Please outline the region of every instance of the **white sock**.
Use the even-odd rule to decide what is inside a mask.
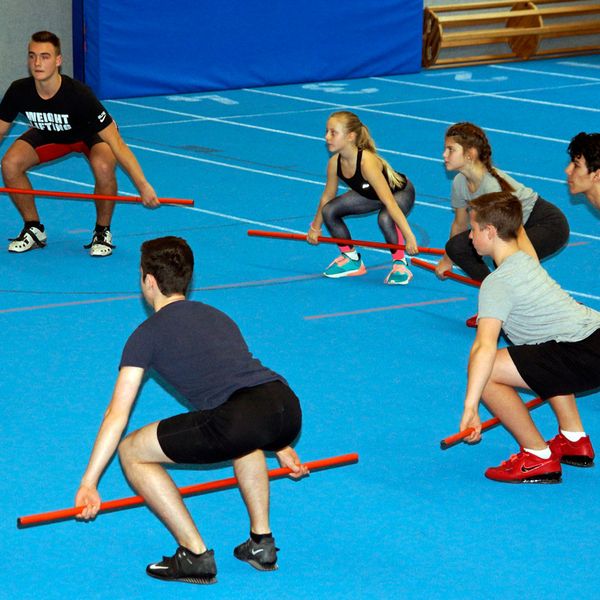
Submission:
[[[542,459],[549,459],[551,456],[551,451],[548,445],[545,449],[541,450],[536,450],[525,448],[524,449],[525,451],[534,455]]]
[[[584,432],[577,432],[567,431],[560,429],[560,431],[565,438],[572,442],[576,442],[580,440],[581,438],[586,437],[586,433]]]
[[[353,250],[351,251],[343,253],[349,258],[354,261],[355,261],[359,260],[359,256],[356,250]]]

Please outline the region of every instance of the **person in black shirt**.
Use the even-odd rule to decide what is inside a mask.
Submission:
[[[327,122],[325,139],[331,156],[328,163],[326,184],[313,221],[307,234],[307,242],[317,244],[323,222],[333,238],[350,239],[350,233],[344,221],[344,217],[378,212],[378,223],[387,243],[402,245],[406,244],[406,250],[410,255],[418,252],[417,242],[406,218],[414,205],[415,197],[414,187],[407,177],[397,172],[377,153],[374,141],[368,129],[353,112],[339,111],[330,115]],[[323,274],[327,277],[334,278],[363,275],[367,270],[353,245],[339,245],[341,255],[332,262]],[[385,284],[407,285],[413,276],[407,267],[404,249],[392,250],[392,269],[384,280]],[[338,196],[337,191],[340,180],[352,189]]]
[[[298,399],[280,375],[263,366],[250,352],[236,324],[224,313],[203,303],[188,301],[185,296],[193,271],[193,254],[185,240],[173,236],[146,241],[142,246],[141,285],[145,300],[156,311],[130,335],[123,352],[116,385],[75,500],[76,506],[84,506],[81,518],[90,519],[97,514],[100,504],[97,488],[100,477],[118,447],[122,466],[130,483],[174,535],[179,545],[175,554],[147,567],[147,575],[166,580],[213,584],[216,573],[213,551],[207,549],[175,485],[162,465],[167,463],[208,464],[231,460],[250,519],[250,538],[235,548],[235,557],[263,571],[277,569],[277,552],[269,521],[269,482],[263,450],[274,451],[283,467],[291,468],[291,477],[300,477],[308,473],[291,444],[300,433],[301,411]],[[193,406],[194,410],[142,427],[120,442],[146,371],[153,369]]]
[[[132,179],[145,205],[153,208],[159,204],[154,190],[147,180],[137,160],[120,135],[110,115],[87,86],[60,73],[62,58],[59,38],[51,32],[42,31],[33,34],[28,47],[28,64],[31,76],[11,83],[0,104],[0,142],[7,133],[18,114],[22,113],[29,121],[31,128],[11,145],[2,159],[2,174],[6,187],[21,189],[32,189],[26,171],[39,164],[54,160],[73,152],[83,153],[89,161],[95,180],[95,194],[114,195],[118,192],[115,170],[117,161]],[[11,241],[7,250],[18,253],[45,246],[47,237],[45,229],[40,220],[33,196],[24,194],[10,194],[25,224],[19,236]],[[112,235],[109,231],[115,202],[96,200],[96,225],[91,244],[87,245],[92,256],[106,256],[112,254]]]

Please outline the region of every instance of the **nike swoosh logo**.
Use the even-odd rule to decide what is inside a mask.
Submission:
[[[164,566],[153,564],[148,568],[153,569],[166,569],[170,568],[168,566]]]
[[[371,186],[370,185],[369,183],[366,183],[362,184],[362,189],[365,189]]]
[[[530,467],[526,467],[522,465],[521,468],[521,472],[525,473],[539,468],[542,465],[537,465]]]
[[[252,555],[254,555],[258,554],[265,551],[263,550],[265,549],[260,549],[254,550],[255,549],[251,550]]]

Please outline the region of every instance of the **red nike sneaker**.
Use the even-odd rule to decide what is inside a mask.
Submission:
[[[559,430],[559,434],[552,439],[548,443],[553,454],[559,457],[561,463],[581,467],[590,467],[594,465],[594,460],[595,454],[589,436],[585,436],[576,442],[570,442]]]
[[[477,322],[478,314],[475,314],[475,315],[471,317],[466,320],[466,326],[470,328],[477,328]]]
[[[553,453],[549,459],[542,459],[528,452],[521,448],[519,453],[513,455],[497,467],[490,467],[485,472],[485,476],[490,479],[501,482],[510,483],[561,483],[561,473],[562,475],[559,455]]]

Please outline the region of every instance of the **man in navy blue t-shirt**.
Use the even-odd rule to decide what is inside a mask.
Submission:
[[[126,343],[121,359],[118,379],[75,500],[76,506],[84,506],[81,518],[90,519],[97,514],[100,504],[97,486],[102,473],[118,447],[122,466],[130,483],[174,535],[179,545],[175,555],[147,566],[149,576],[166,580],[196,583],[214,583],[216,574],[213,550],[208,550],[183,502],[178,490],[162,465],[170,463],[208,464],[231,460],[250,519],[250,538],[235,548],[233,555],[260,570],[276,570],[277,551],[269,522],[269,481],[263,450],[274,451],[283,467],[289,467],[294,478],[308,473],[291,445],[301,430],[301,409],[297,398],[281,376],[262,365],[250,352],[236,324],[224,313],[206,304],[186,300],[186,293],[193,273],[193,254],[185,240],[173,236],[146,241],[142,246],[141,283],[144,298],[155,312],[135,330]],[[180,393],[196,410],[150,424],[132,433],[120,442],[145,373],[151,368]]]

